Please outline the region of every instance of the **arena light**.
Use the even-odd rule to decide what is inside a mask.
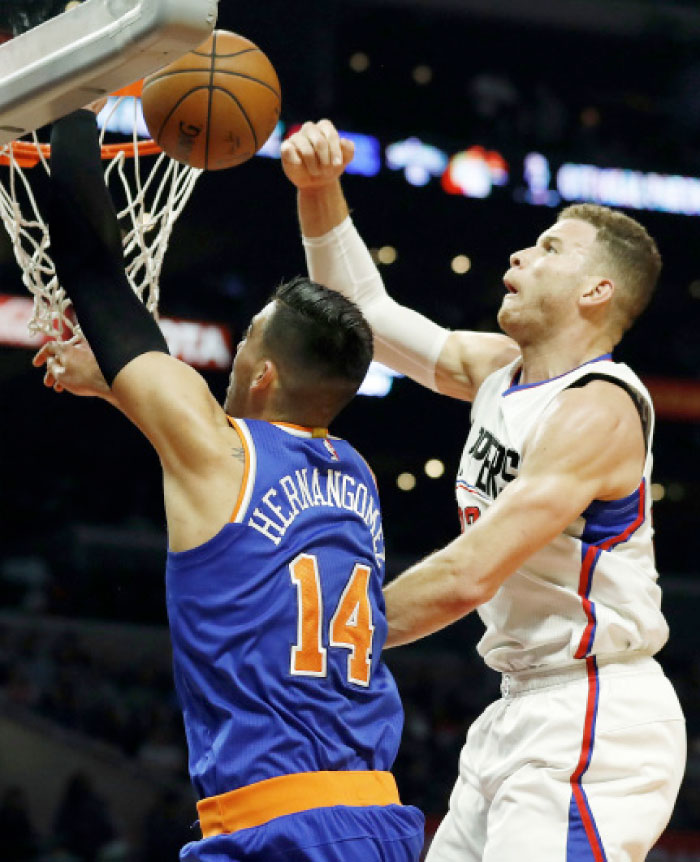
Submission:
[[[365,379],[361,387],[358,392],[359,395],[374,397],[386,397],[390,392],[392,388],[394,379],[404,376],[380,363],[373,361],[371,364]]]
[[[349,65],[352,70],[357,73],[363,73],[370,67],[370,58],[366,53],[359,51],[351,55],[349,61]]]
[[[642,172],[616,168],[601,168],[585,164],[564,163],[557,173],[557,188],[562,198],[567,202],[584,201],[615,207],[622,207],[635,210],[648,210],[683,215],[700,215],[700,179],[675,175]]]
[[[280,159],[281,154],[281,148],[284,138],[284,124],[279,122],[266,142],[256,155],[268,158]]]
[[[445,471],[445,465],[440,459],[434,458],[427,461],[424,467],[424,471],[429,478],[437,479],[443,476]]]
[[[537,206],[556,207],[562,202],[589,202],[635,210],[646,210],[689,216],[700,216],[700,178],[629,170],[622,168],[601,168],[590,164],[564,163],[556,172],[545,154],[534,152],[526,155],[523,164],[524,185],[513,190],[514,200]],[[510,178],[509,164],[502,154],[477,145],[450,156],[444,151],[413,136],[386,146],[386,163],[390,170],[402,170],[409,185],[426,186],[432,177],[440,177],[444,190],[450,194],[482,199],[490,197],[495,187],[509,186]],[[101,129],[106,123],[108,131],[131,137],[136,124],[138,137],[149,138],[139,99],[127,98],[118,109],[113,111],[115,99],[111,97],[97,119]],[[381,144],[376,136],[344,131],[341,135],[355,143],[355,157],[346,172],[367,177],[377,176],[382,170]],[[285,132],[285,124],[280,122],[258,153],[262,157],[278,159],[284,138],[302,127],[298,124],[292,125]]]
[[[666,490],[663,484],[658,483],[654,483],[651,485],[652,499],[655,503],[663,500],[666,495]]]
[[[670,483],[666,488],[666,497],[673,502],[680,502],[685,498],[686,494],[685,487],[679,483]]]
[[[466,255],[461,254],[454,257],[451,262],[451,268],[454,273],[458,275],[463,275],[469,272],[472,266],[470,258]]]
[[[448,164],[448,157],[446,153],[436,147],[426,144],[416,137],[411,138],[391,144],[386,148],[386,158],[387,166],[392,170],[403,170],[405,178],[413,186],[424,186],[430,181],[431,177],[442,176]]]
[[[378,262],[384,265],[390,265],[396,262],[398,255],[397,251],[393,246],[387,245],[380,248],[377,253],[377,258]]]
[[[346,173],[370,177],[376,176],[380,172],[382,165],[380,141],[374,136],[339,130],[339,134],[355,144],[355,156],[346,169]]]
[[[413,69],[412,74],[413,79],[418,86],[427,86],[433,79],[433,71],[431,67],[425,64],[420,64]]]
[[[504,157],[496,151],[489,151],[480,146],[473,146],[455,155],[451,158],[442,178],[442,185],[447,194],[462,195],[468,197],[484,199],[490,196],[494,186],[502,186],[507,185],[509,178],[509,167]]]
[[[549,160],[541,153],[533,152],[525,156],[523,167],[523,174],[526,184],[526,188],[515,192],[515,200],[522,200],[527,203],[535,205],[554,207],[560,203],[561,199],[560,194],[550,188],[552,176]]]
[[[411,472],[402,472],[397,478],[396,484],[400,490],[407,492],[412,491],[416,486],[416,477]]]
[[[135,126],[137,134],[140,138],[147,139],[151,137],[144,118],[141,99],[130,96],[119,99],[111,95],[101,112],[97,115],[97,123],[99,128],[111,132],[129,136],[133,135]]]

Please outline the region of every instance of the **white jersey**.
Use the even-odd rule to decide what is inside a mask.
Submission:
[[[518,385],[520,359],[490,375],[480,387],[472,409],[472,427],[462,456],[457,481],[457,498],[464,531],[486,511],[506,485],[518,475],[524,445],[553,399],[562,391],[599,378],[614,379],[629,392],[638,408],[646,437],[647,453],[643,479],[638,489],[627,497],[610,502],[594,501],[562,534],[535,554],[502,585],[494,597],[477,610],[487,629],[477,649],[490,667],[504,673],[566,665],[592,655],[600,657],[632,653],[654,655],[667,640],[668,628],[660,609],[661,592],[658,586],[652,539],[650,479],[652,464],[653,407],[649,394],[637,376],[626,366],[604,356],[555,378],[531,385]]]

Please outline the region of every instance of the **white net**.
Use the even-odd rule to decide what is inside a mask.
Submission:
[[[126,273],[132,288],[155,316],[158,312],[160,275],[173,227],[190,197],[201,171],[172,160],[154,144],[138,137],[142,124],[138,99],[132,95],[111,99],[101,115],[102,124],[101,141],[106,183],[112,187],[120,185],[125,203],[118,213],[123,239]],[[0,216],[10,238],[15,256],[23,274],[23,282],[34,298],[34,312],[29,325],[30,331],[56,341],[61,346],[74,343],[81,338],[80,329],[71,312],[71,303],[58,280],[50,252],[50,240],[48,227],[42,216],[30,178],[32,170],[43,170],[50,176],[49,146],[40,144],[34,132],[31,141],[18,141],[0,148]],[[105,144],[105,132],[117,116],[124,125],[126,108],[128,127],[133,129],[130,142],[123,144]]]

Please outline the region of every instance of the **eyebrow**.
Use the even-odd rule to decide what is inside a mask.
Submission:
[[[561,239],[554,235],[546,234],[540,237],[540,242],[543,243],[549,242],[558,244],[560,248],[564,246]]]

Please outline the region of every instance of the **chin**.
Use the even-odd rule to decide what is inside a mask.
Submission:
[[[504,333],[512,337],[510,324],[513,322],[512,317],[508,309],[501,306],[501,307],[497,315],[497,321],[499,326]]]

